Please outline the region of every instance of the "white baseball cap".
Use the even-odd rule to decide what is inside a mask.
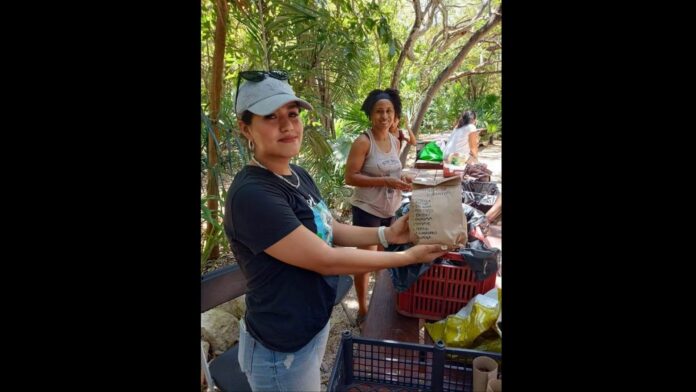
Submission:
[[[279,80],[270,76],[266,76],[263,80],[256,82],[246,80],[242,83],[237,92],[236,113],[239,118],[247,110],[258,115],[264,116],[272,113],[285,104],[292,101],[296,101],[300,107],[311,110],[314,109],[308,102],[297,97],[292,88],[286,80]]]

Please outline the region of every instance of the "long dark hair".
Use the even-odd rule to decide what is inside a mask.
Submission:
[[[471,110],[466,110],[468,111],[463,112],[458,122],[456,127],[459,128],[469,124],[475,120],[476,118],[476,114],[475,112]]]

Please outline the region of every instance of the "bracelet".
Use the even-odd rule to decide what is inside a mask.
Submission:
[[[384,226],[380,226],[378,229],[377,233],[378,233],[379,240],[382,246],[386,249],[389,245],[389,244],[386,239],[385,234],[384,232],[386,227]]]

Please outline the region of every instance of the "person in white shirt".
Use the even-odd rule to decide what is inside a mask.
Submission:
[[[478,146],[480,138],[476,126],[476,112],[469,110],[463,112],[452,133],[443,152],[444,161],[456,165],[462,165],[472,163],[478,163]]]

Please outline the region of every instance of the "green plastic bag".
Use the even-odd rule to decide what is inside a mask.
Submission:
[[[437,162],[443,162],[443,153],[439,146],[434,142],[428,142],[421,151],[418,159],[423,160]]]

